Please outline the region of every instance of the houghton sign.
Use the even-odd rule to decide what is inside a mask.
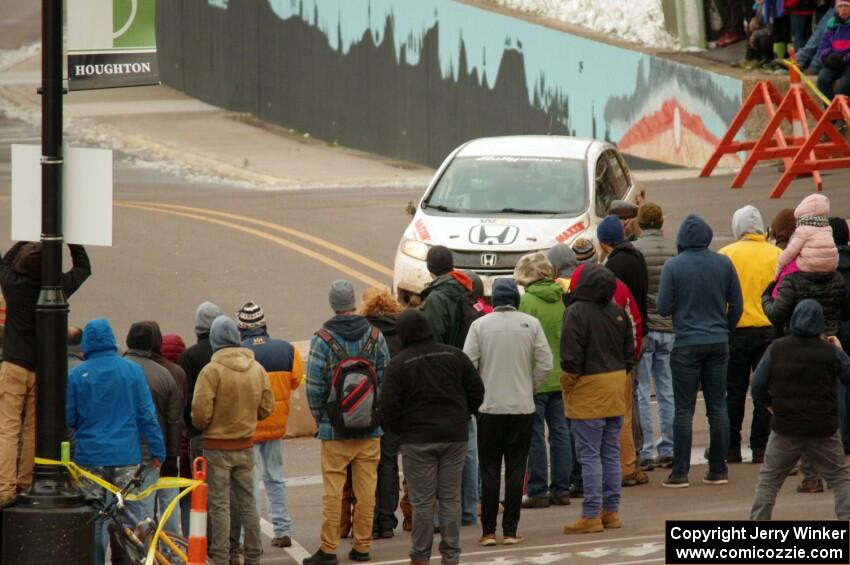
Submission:
[[[68,74],[70,90],[78,90],[159,84],[155,29],[155,0],[67,0],[68,44]]]

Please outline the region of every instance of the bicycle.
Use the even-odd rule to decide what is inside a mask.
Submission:
[[[159,522],[150,517],[140,519],[127,507],[125,497],[133,490],[138,488],[142,483],[142,479],[146,466],[140,465],[128,483],[122,487],[120,491],[114,494],[109,504],[104,504],[102,500],[95,500],[94,504],[98,509],[97,516],[105,517],[111,522],[107,526],[109,537],[120,548],[126,563],[137,565],[144,564]],[[187,563],[188,540],[180,535],[162,531],[159,537],[155,554],[155,561],[160,565],[175,565]],[[205,562],[211,565],[212,561],[208,557]]]

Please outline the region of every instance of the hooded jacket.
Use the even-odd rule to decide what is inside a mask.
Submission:
[[[103,319],[93,319],[86,325],[81,345],[86,359],[69,373],[66,394],[66,425],[71,429],[74,446],[74,461],[84,467],[138,465],[142,460],[141,444],[142,438],[147,443],[152,457],[164,462],[166,453],[162,433],[149,389],[143,373],[139,366],[118,356],[115,338],[109,323]]]
[[[592,419],[621,416],[625,414],[626,409],[625,398],[627,375],[635,363],[635,345],[631,323],[624,310],[612,301],[616,286],[616,279],[610,271],[598,265],[587,265],[580,281],[572,292],[572,299],[564,317],[561,347],[560,366],[562,370],[561,383],[564,399],[566,417],[573,419]]]
[[[327,410],[327,402],[335,369],[341,360],[335,358],[328,345],[317,334],[311,338],[307,367],[307,397],[311,412],[318,426],[317,438],[323,441],[379,437],[383,434],[381,428],[363,432],[343,434],[332,426]],[[333,336],[349,357],[357,357],[368,342],[371,333],[372,325],[361,315],[338,315],[325,322],[323,327]],[[374,364],[379,385],[383,382],[384,374],[390,358],[385,337],[379,333],[379,339],[371,359]],[[380,390],[377,401],[380,402]]]
[[[732,223],[732,228],[735,242],[720,249],[719,253],[729,258],[735,268],[741,288],[743,301],[743,313],[737,325],[738,328],[759,328],[770,327],[771,323],[762,308],[761,296],[766,286],[773,280],[779,255],[781,250],[768,242],[764,234],[764,226],[759,210],[748,204],[734,213]]]
[[[662,269],[667,260],[676,255],[677,251],[675,243],[671,238],[664,236],[662,229],[645,229],[633,244],[636,249],[641,252],[646,262],[648,278],[646,309],[646,327],[648,331],[673,333],[672,318],[659,315],[656,306],[657,295],[660,284]]]
[[[471,325],[464,347],[464,351],[478,370],[485,387],[485,395],[479,412],[489,414],[535,414],[534,394],[552,370],[553,358],[543,328],[536,318],[518,311],[512,306],[504,305],[496,307],[492,313],[477,319]]]
[[[168,334],[163,337],[161,349],[162,356],[172,362],[177,363],[181,354],[186,350],[186,346],[182,338],[176,334]]]
[[[484,386],[481,378],[469,358],[460,350],[434,341],[430,324],[421,312],[410,309],[399,316],[397,327],[403,350],[394,356],[387,369],[382,390],[381,409],[385,427],[400,435],[401,443],[467,443],[469,417],[476,413],[484,398]]]
[[[850,293],[850,246],[846,245],[838,245],[839,257],[839,264],[836,272],[841,274],[845,281],[845,285],[848,293]],[[842,320],[840,328],[839,337],[846,350],[850,347],[850,320]]]
[[[366,316],[367,321],[374,327],[381,331],[387,343],[390,358],[392,358],[400,352],[402,348],[402,342],[398,334],[397,327],[397,320],[396,316],[388,315]]]
[[[240,450],[252,447],[257,422],[271,415],[275,407],[275,400],[268,374],[255,359],[253,351],[245,347],[222,347],[213,353],[210,363],[201,371],[197,382],[191,410],[192,422],[195,428],[203,432],[203,448],[218,450]]]
[[[265,327],[240,332],[242,346],[253,351],[256,361],[267,371],[275,400],[275,408],[270,416],[258,422],[254,438],[255,443],[282,439],[285,434],[291,403],[291,392],[299,387],[305,375],[304,367],[299,352],[287,341],[270,338]]]
[[[15,270],[16,260],[27,242],[18,242],[9,249],[0,262],[0,287],[6,303],[5,333],[3,351],[3,360],[19,366],[29,371],[35,371],[36,361],[36,336],[35,307],[39,297],[41,281],[40,277]],[[91,265],[85,249],[79,245],[68,245],[72,261],[72,268],[62,275],[62,285],[67,299],[71,297],[91,274]]]
[[[546,379],[537,389],[536,393],[551,393],[560,391],[560,369],[554,361],[560,358],[560,344],[564,313],[563,291],[560,284],[551,280],[546,280],[534,283],[528,286],[520,302],[519,311],[535,317],[540,323],[553,356],[553,367]]]
[[[466,294],[472,292],[472,281],[466,274],[460,271],[453,271],[449,273],[438,277],[424,289],[421,295],[423,300],[422,310],[432,326],[435,340],[439,343],[454,344],[460,330],[460,299]]]
[[[712,229],[698,216],[691,214],[682,222],[677,238],[677,246],[679,254],[664,265],[657,300],[657,310],[659,314],[672,316],[675,335],[674,347],[727,343],[730,331],[736,327],[743,310],[743,300],[737,273],[729,258],[707,249],[713,237]]]
[[[761,298],[763,309],[769,320],[778,328],[783,328],[787,332],[789,322],[797,304],[808,297],[815,300],[822,306],[825,319],[825,332],[829,335],[837,335],[842,321],[847,320],[850,315],[850,301],[846,284],[842,275],[836,271],[829,273],[807,273],[799,271],[783,277],[776,286],[776,298],[772,297],[773,284],[767,287]]]
[[[828,218],[830,211],[829,201],[827,197],[821,194],[812,194],[803,199],[794,212],[797,226],[787,246],[778,257],[775,275],[779,273],[794,260],[799,270],[812,273],[824,273],[833,271],[837,267],[838,259],[838,253],[832,235],[832,229],[828,223]]]
[[[823,62],[825,57],[832,53],[841,53],[846,64],[850,64],[850,20],[840,20],[837,16],[833,16],[828,22],[825,32],[821,39],[816,58]]]
[[[204,302],[197,308],[195,318],[195,331],[197,338],[197,343],[189,347],[179,356],[178,363],[185,371],[187,378],[188,394],[184,418],[190,436],[199,436],[201,432],[192,426],[191,409],[192,401],[197,380],[201,371],[209,363],[213,353],[209,338],[210,327],[215,318],[222,314],[218,306],[210,302]]]
[[[615,247],[608,256],[604,264],[620,280],[628,287],[637,304],[640,314],[641,322],[637,329],[642,336],[647,334],[647,309],[648,275],[647,263],[641,252],[634,247],[632,243],[624,242]]]
[[[753,399],[771,407],[773,411],[771,422],[772,430],[778,434],[801,436],[831,436],[838,428],[838,405],[836,395],[836,378],[846,385],[850,385],[850,360],[844,352],[821,338],[825,321],[823,310],[817,302],[809,299],[801,301],[795,309],[791,319],[791,335],[776,340],[767,349],[753,375],[752,384]]]
[[[615,279],[615,290],[613,296],[613,302],[622,308],[626,313],[630,322],[634,340],[635,359],[640,358],[642,347],[642,336],[639,330],[641,326],[642,320],[636,301],[627,286],[620,279]],[[582,275],[587,264],[582,264],[576,269],[570,282],[570,292],[576,288],[581,282]],[[572,295],[568,294],[569,299],[567,302],[567,308],[571,302]]]

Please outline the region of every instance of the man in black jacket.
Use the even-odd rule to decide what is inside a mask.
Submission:
[[[31,485],[35,446],[36,335],[36,309],[41,283],[41,244],[36,242],[18,242],[9,249],[0,263],[0,286],[6,301],[5,344],[0,372],[0,509],[13,501],[17,491],[26,490]],[[86,250],[81,245],[69,245],[73,267],[61,277],[66,298],[70,297],[92,273]],[[19,441],[22,434],[23,439],[19,465]]]
[[[401,452],[413,510],[412,546],[410,553],[411,563],[426,564],[430,561],[433,538],[433,519],[435,500],[439,501],[440,530],[442,539],[440,550],[444,564],[457,565],[460,556],[459,533],[461,478],[467,451],[469,416],[476,413],[484,397],[483,381],[469,359],[461,350],[435,342],[428,319],[417,310],[407,310],[399,316],[396,328],[405,348],[390,362],[383,385],[382,410],[385,427],[400,435]]]
[[[804,299],[797,305],[791,319],[791,335],[774,341],[765,353],[753,376],[752,385],[753,397],[766,404],[772,413],[771,431],[753,502],[751,520],[770,520],[778,491],[801,455],[805,455],[814,468],[825,478],[835,497],[835,512],[839,520],[850,520],[850,479],[838,428],[838,405],[836,395],[836,380],[850,385],[850,358],[842,351],[840,342],[835,338],[822,338],[825,320],[822,306],[816,300]]]

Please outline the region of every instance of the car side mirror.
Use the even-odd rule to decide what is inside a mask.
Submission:
[[[413,203],[412,201],[409,201],[405,207],[405,211],[408,215],[412,217],[415,216],[416,212],[416,208]]]

